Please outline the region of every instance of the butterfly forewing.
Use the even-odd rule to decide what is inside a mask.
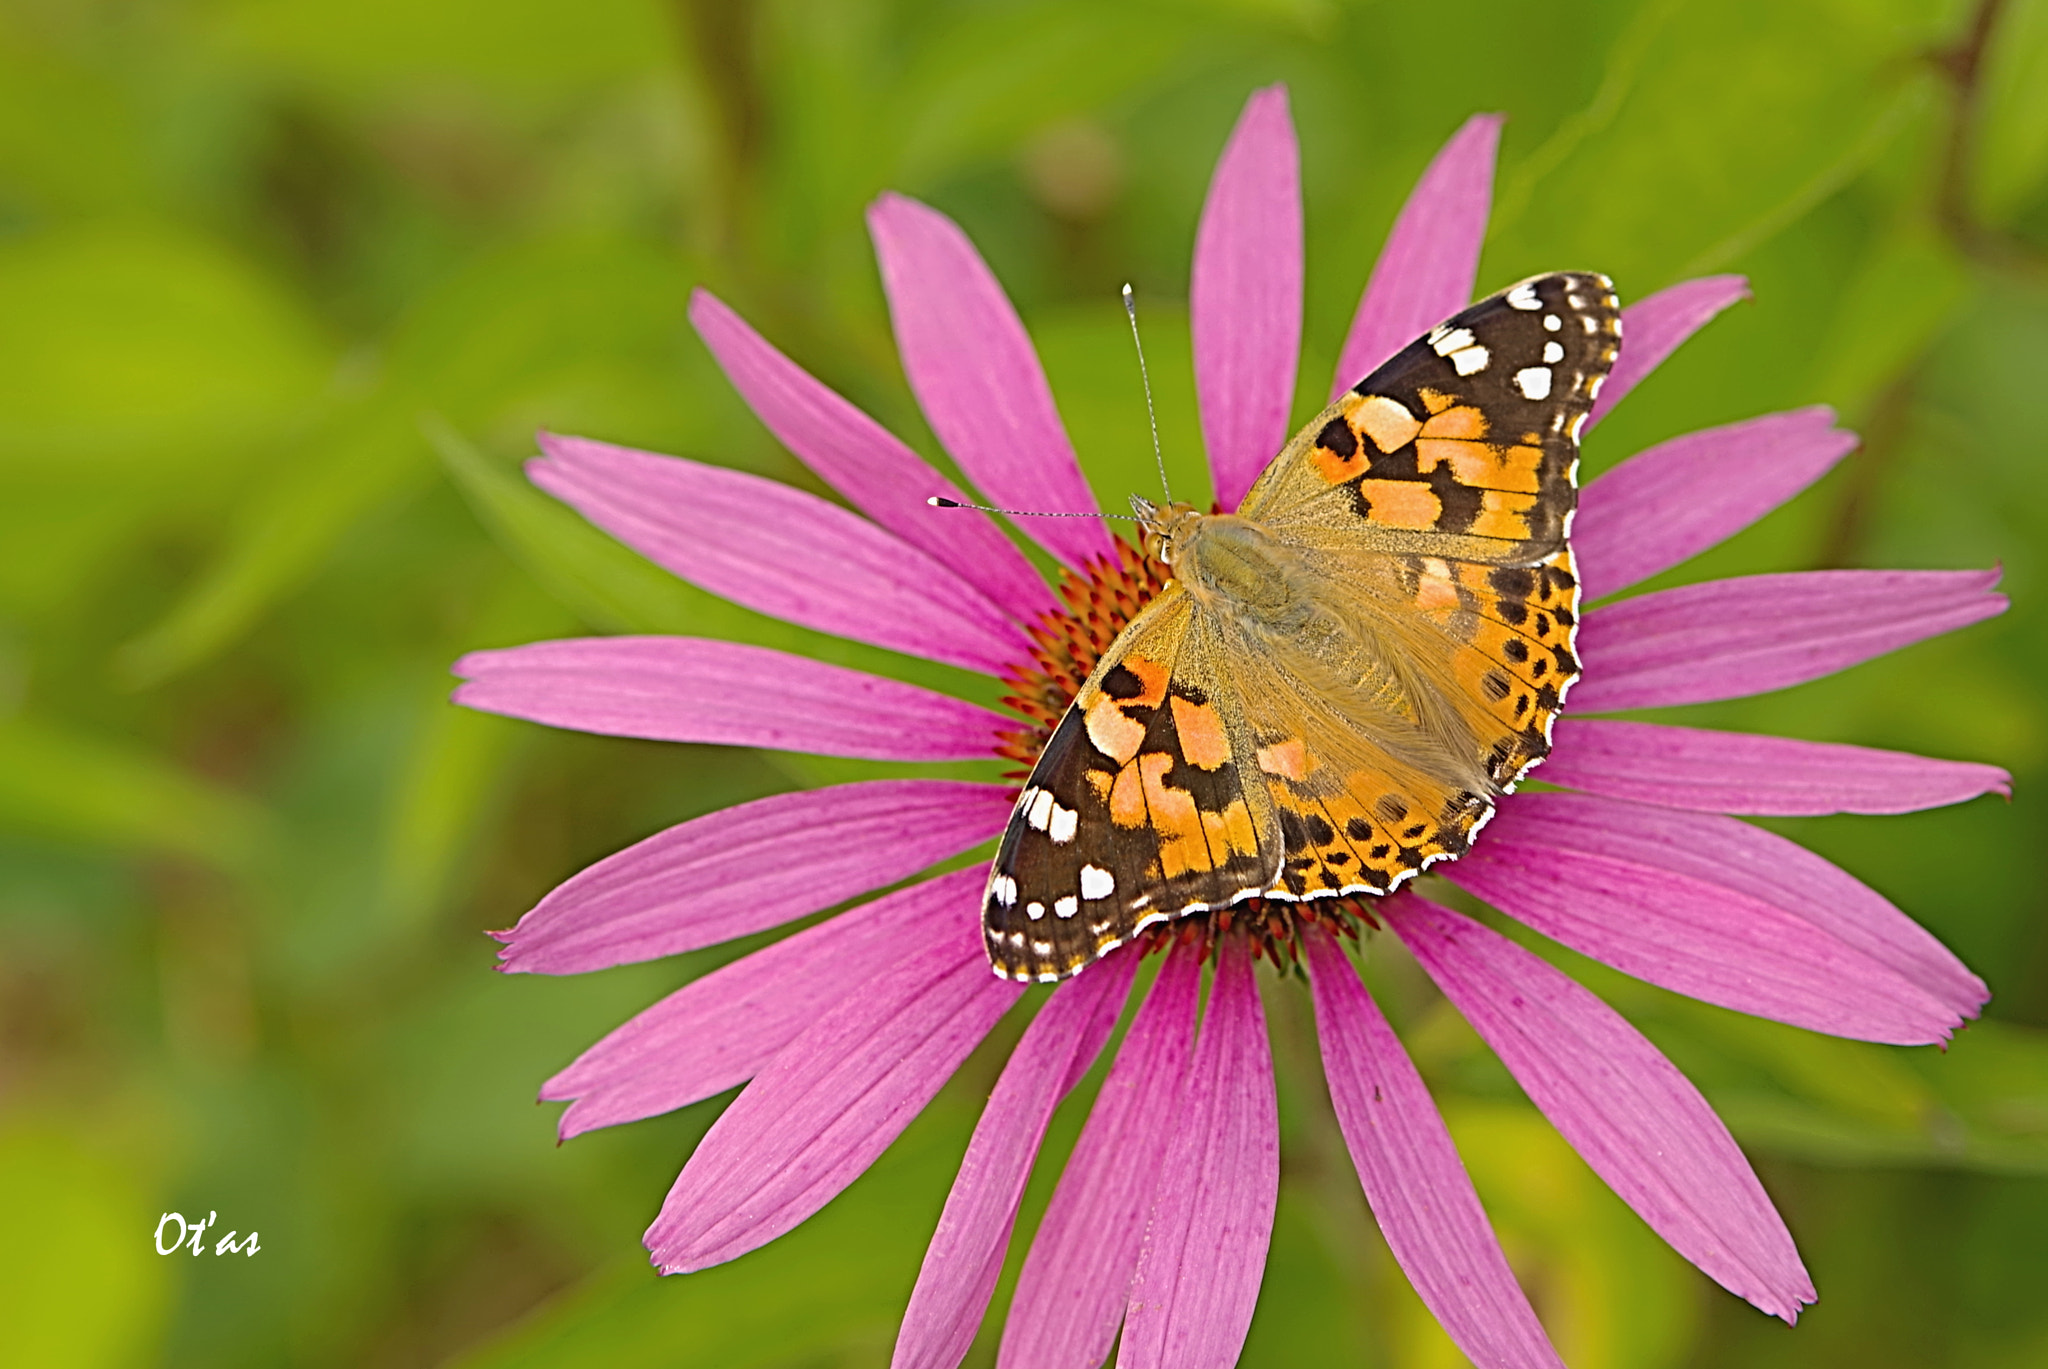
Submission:
[[[1604,276],[1558,274],[1531,279],[1474,305],[1413,342],[1310,422],[1253,486],[1239,513],[1300,539],[1357,549],[1526,565],[1563,546],[1574,499],[1578,431],[1619,348],[1619,306]]]
[[[1311,421],[1266,469],[1233,519],[1193,520],[1231,533],[1210,540],[1266,547],[1286,592],[1247,589],[1239,560],[1205,580],[1200,527],[1179,547],[1175,581],[1113,643],[1049,741],[1012,816],[993,867],[983,910],[987,946],[998,972],[1019,979],[1063,978],[1154,922],[1258,895],[1289,900],[1388,891],[1434,861],[1463,853],[1503,792],[1548,752],[1550,726],[1579,667],[1573,651],[1578,596],[1569,543],[1581,427],[1619,350],[1619,304],[1604,276],[1565,273],[1534,278],[1470,307],[1414,342]]]
[[[1279,865],[1281,842],[1262,786],[1245,786],[1242,722],[1225,707],[1211,625],[1202,621],[1185,594],[1171,586],[1123,632],[1070,705],[1029,776],[998,849],[983,902],[984,945],[997,972],[1018,980],[1057,980],[1098,958],[1144,927],[1202,907],[1220,907],[1262,891]]]

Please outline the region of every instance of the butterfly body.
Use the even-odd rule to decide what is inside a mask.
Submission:
[[[1576,492],[1577,433],[1618,350],[1619,308],[1605,277],[1562,273],[1528,280],[1453,317],[1348,391],[1290,441],[1231,515],[1133,500],[1153,553],[1175,577],[1120,633],[1079,691],[1033,768],[993,863],[983,907],[984,939],[997,974],[1030,981],[1063,978],[1155,923],[1257,897],[1298,900],[1387,892],[1432,863],[1464,852],[1502,794],[1547,752],[1549,727],[1578,668],[1571,646],[1578,604],[1568,536]]]

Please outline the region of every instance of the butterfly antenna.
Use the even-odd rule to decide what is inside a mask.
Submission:
[[[1153,446],[1165,503],[1172,504],[1158,431],[1153,397],[1149,383],[1149,375],[1138,331],[1132,286],[1127,282],[1122,289],[1122,297],[1137,354],[1145,396]]]
[[[1132,515],[1101,513],[1031,511],[1009,509],[963,502],[940,496],[931,496],[925,501],[931,507],[953,509],[968,509],[1014,517],[1075,518],[1118,519],[1126,521],[1140,521]]]

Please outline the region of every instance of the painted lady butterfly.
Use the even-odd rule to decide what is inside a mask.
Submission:
[[[1548,752],[1551,724],[1580,668],[1573,651],[1579,592],[1570,547],[1580,430],[1619,349],[1619,304],[1606,277],[1563,272],[1530,279],[1466,309],[1411,344],[1310,422],[1269,465],[1233,515],[1133,500],[1153,553],[1175,577],[1123,630],[1083,684],[1032,770],[994,859],[982,909],[986,947],[997,973],[1018,980],[1059,980],[1158,922],[1259,897],[1292,900],[1387,892],[1433,863],[1465,852],[1503,794]]]

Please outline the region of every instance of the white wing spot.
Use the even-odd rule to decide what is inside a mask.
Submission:
[[[1042,902],[1033,901],[1026,905],[1026,916],[1034,921],[1043,919],[1046,911],[1045,906]]]
[[[1047,956],[1052,953],[1053,947],[1051,942],[1034,939],[1031,943],[1032,951],[1041,956]],[[1052,978],[1058,978],[1055,974]]]
[[[1448,356],[1455,352],[1472,346],[1476,340],[1474,336],[1469,330],[1461,328],[1447,330],[1440,325],[1429,334],[1430,346],[1441,356]]]
[[[1584,330],[1588,335],[1598,332],[1598,322],[1592,315],[1581,315],[1581,322]]]
[[[1546,399],[1550,393],[1552,376],[1549,367],[1540,366],[1526,368],[1516,372],[1514,382],[1519,391],[1530,401],[1539,401]]]
[[[1546,330],[1555,332],[1562,328],[1561,318],[1554,314],[1546,314],[1543,323]]]
[[[1035,830],[1046,832],[1056,802],[1049,791],[1041,789],[1035,791],[1031,797],[1028,809],[1025,814],[1028,825]]]
[[[1531,283],[1524,282],[1508,292],[1506,296],[1507,303],[1516,310],[1533,311],[1542,307],[1542,303]]]
[[[1074,838],[1078,824],[1078,815],[1076,810],[1059,806],[1055,802],[1048,827],[1048,833],[1055,844],[1066,844]]]
[[[1014,907],[1017,896],[1017,885],[1015,879],[1008,875],[998,875],[991,881],[991,891],[998,905],[1006,909]]]
[[[1054,905],[1054,912],[1060,918],[1064,919],[1071,918],[1077,914],[1079,907],[1079,899],[1071,894],[1057,899]]]
[[[1490,360],[1488,351],[1484,346],[1472,345],[1460,349],[1450,354],[1449,358],[1459,376],[1468,376],[1484,370]]]
[[[1116,881],[1111,871],[1089,864],[1082,867],[1080,873],[1080,889],[1082,897],[1092,901],[1108,898],[1116,891]]]
[[[1561,344],[1554,340],[1546,342],[1543,354],[1543,361],[1553,364],[1564,359],[1564,350]]]

